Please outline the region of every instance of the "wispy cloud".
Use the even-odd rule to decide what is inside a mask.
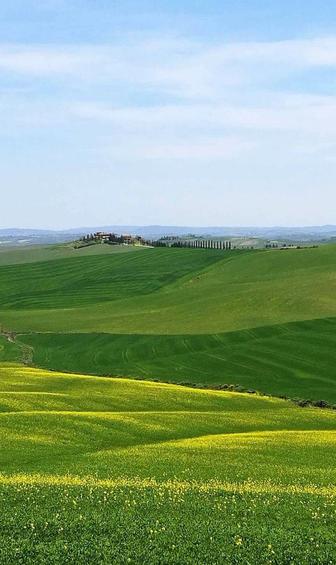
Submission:
[[[314,73],[316,69],[336,67],[336,37],[286,41],[208,44],[176,38],[137,38],[125,37],[123,41],[108,45],[0,45],[0,71],[6,79],[2,96],[0,83],[0,109],[5,129],[10,130],[13,124],[27,128],[49,127],[88,128],[93,145],[100,147],[106,141],[115,156],[124,158],[128,150],[135,158],[154,159],[228,159],[267,143],[267,135],[277,135],[279,144],[288,145],[288,134],[304,153],[305,146],[333,147],[335,142],[336,97],[328,93],[316,94],[310,91],[309,82],[295,90],[288,88],[288,79],[300,69]],[[13,98],[7,96],[12,82]],[[31,90],[30,96],[26,96],[27,89]],[[35,87],[38,96],[33,95]]]
[[[53,48],[45,46],[36,46],[36,47],[17,45],[0,46],[0,70],[11,73],[36,76],[68,75],[77,72],[82,72],[86,65],[90,64],[90,60],[92,56],[91,50],[86,49],[86,53],[81,50],[61,46]],[[96,59],[95,54],[92,58]]]
[[[138,160],[145,161],[165,160],[184,161],[206,161],[219,160],[224,161],[237,158],[243,154],[251,151],[255,148],[253,141],[249,141],[238,135],[223,135],[216,138],[212,137],[200,136],[193,138],[189,133],[185,133],[184,137],[162,136],[156,133],[155,137],[149,136],[134,135],[125,137],[118,137],[118,143],[112,143],[110,139],[105,139],[104,147],[98,147],[99,154],[102,150],[107,158],[130,161]]]
[[[169,131],[177,127],[184,128],[210,129],[214,132],[224,128],[266,131],[273,130],[278,131],[336,133],[334,126],[336,115],[336,96],[320,96],[284,94],[277,95],[265,101],[263,105],[251,105],[240,103],[232,105],[220,103],[214,104],[188,104],[153,106],[137,107],[117,107],[93,103],[77,103],[72,108],[72,112],[78,117],[116,126],[128,130],[137,130],[144,126],[147,131],[159,128]]]
[[[77,79],[81,77],[94,76],[98,79],[102,78],[143,84],[148,83],[166,88],[170,91],[179,90],[185,94],[212,93],[212,85],[224,84],[234,86],[242,82],[252,82],[262,78],[266,81],[277,74],[290,73],[292,69],[336,66],[336,37],[296,40],[265,42],[207,44],[175,38],[164,38],[160,40],[148,38],[139,38],[135,40],[126,36],[122,42],[100,45],[0,45],[0,69],[7,72],[36,76],[75,75]]]

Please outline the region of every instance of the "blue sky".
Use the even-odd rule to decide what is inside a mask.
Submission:
[[[204,1],[22,0],[4,0],[0,7],[0,178],[1,195],[0,227],[39,227],[62,228],[86,225],[123,224],[224,225],[299,225],[336,223],[336,72],[336,3],[328,0],[323,2],[298,0]]]

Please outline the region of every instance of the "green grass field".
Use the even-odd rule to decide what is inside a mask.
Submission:
[[[144,248],[137,246],[131,246],[117,245],[115,246],[98,244],[77,248],[77,244],[72,242],[67,244],[41,245],[22,246],[12,247],[0,246],[0,266],[9,265],[18,265],[26,263],[31,263],[45,261],[50,261],[56,259],[85,257],[95,255],[108,255],[121,252],[137,251]]]
[[[145,249],[136,253],[115,253],[107,255],[95,255],[70,259],[60,259],[16,265],[3,266],[0,270],[0,310],[19,310],[29,318],[27,310],[32,311],[33,316],[36,310],[57,309],[65,316],[69,309],[75,309],[74,313],[83,306],[109,303],[151,294],[166,286],[200,271],[222,258],[223,254],[217,251],[204,252],[200,250],[190,251],[183,253],[173,249],[168,254],[166,250],[158,253],[152,249]]]
[[[102,245],[82,250],[61,246],[28,250],[26,260],[22,250],[0,252],[0,529],[0,563],[87,564],[258,564],[332,564],[336,562],[336,505],[335,500],[336,410],[300,407],[276,397],[284,396],[336,402],[335,346],[336,342],[336,245],[304,250],[223,252],[214,250],[111,248]],[[246,394],[203,388],[225,384],[242,386],[272,395]],[[194,384],[199,388],[176,386],[178,382]]]
[[[72,372],[139,377],[146,379],[159,379],[170,382],[194,383],[200,385],[235,384],[276,395],[286,395],[292,398],[298,397],[317,400],[325,399],[336,404],[336,370],[335,361],[336,339],[336,318],[325,319],[271,326],[220,334],[168,336],[99,334],[36,334],[20,336],[20,340],[32,347],[34,351],[33,360],[38,366]]]
[[[279,251],[232,252],[228,253],[212,250],[164,249],[143,249],[136,252],[38,262],[32,264],[3,266],[0,270],[0,318],[3,325],[20,332],[35,331],[46,332],[93,332],[157,334],[190,334],[217,333],[296,321],[336,316],[335,292],[336,284],[334,262],[336,246],[326,246],[315,249]]]
[[[99,245],[89,249],[98,253],[91,255],[49,259],[53,250],[44,251],[45,260],[0,267],[0,320],[3,327],[21,333],[19,340],[33,348],[33,359],[36,364],[46,368],[102,375],[116,375],[213,385],[234,384],[272,394],[335,402],[336,398],[334,353],[335,345],[336,293],[335,246],[286,251],[224,252],[212,250],[166,249],[139,249],[135,252],[111,252],[101,255],[101,249],[109,246]]]
[[[179,386],[128,380],[54,373],[13,365],[3,365],[0,371],[0,431],[2,451],[0,462],[0,563],[87,563],[91,561],[109,563],[267,563],[322,563],[333,562],[336,556],[333,535],[336,514],[335,497],[336,413],[326,410],[298,408],[285,401],[235,393],[187,389]]]

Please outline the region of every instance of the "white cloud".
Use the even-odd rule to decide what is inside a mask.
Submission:
[[[223,64],[233,62],[258,64],[263,62],[270,63],[275,63],[298,67],[321,66],[336,66],[336,37],[329,37],[327,38],[318,38],[307,40],[287,40],[268,42],[257,42],[235,43],[220,45],[208,50],[208,56],[214,63]]]
[[[73,73],[74,71],[82,69],[84,63],[86,62],[83,54],[76,49],[72,50],[66,47],[52,48],[45,47],[5,46],[0,46],[0,69],[7,72],[30,75],[57,75]]]
[[[321,147],[334,147],[336,136],[334,125],[336,120],[336,97],[309,94],[309,81],[296,93],[286,91],[286,76],[303,69],[336,65],[336,38],[327,38],[257,43],[236,43],[209,45],[172,38],[131,40],[128,36],[124,41],[112,45],[70,46],[47,45],[32,46],[14,45],[0,46],[0,71],[7,74],[2,95],[0,81],[0,110],[4,131],[15,130],[15,126],[26,129],[55,127],[86,131],[89,139],[101,149],[105,139],[112,139],[112,154],[124,158],[128,151],[134,158],[151,159],[229,159],[258,147],[266,146],[271,138],[276,136],[276,143],[287,151],[296,145],[298,153],[321,152]],[[11,73],[15,75],[12,98],[8,91]],[[52,88],[48,88],[48,79],[53,79]],[[34,97],[34,87],[39,95]],[[16,79],[23,76],[22,83]],[[57,91],[54,87],[59,79]]]
[[[166,138],[162,138],[157,135],[153,137],[144,137],[134,136],[118,139],[118,143],[112,144],[107,143],[104,147],[104,154],[110,158],[121,160],[199,160],[211,161],[214,160],[230,160],[254,149],[254,143],[247,140],[242,137],[229,135],[216,138],[210,138],[199,136],[195,140],[187,134],[183,140],[176,137]]]
[[[94,78],[98,81],[103,80],[121,81],[130,84],[148,85],[188,97],[219,95],[218,88],[236,86],[243,83],[263,80],[266,81],[279,74],[288,73],[299,68],[332,67],[336,66],[336,38],[319,38],[308,40],[296,40],[265,42],[206,44],[176,39],[163,38],[159,41],[148,38],[133,40],[126,36],[123,41],[101,45],[0,45],[0,70],[26,75],[50,77],[73,74],[78,79]]]
[[[336,97],[309,96],[284,94],[275,96],[262,106],[238,104],[234,105],[216,104],[188,104],[142,107],[112,107],[95,103],[81,103],[74,105],[72,110],[76,116],[85,119],[106,123],[110,123],[117,127],[131,131],[146,127],[146,131],[161,128],[168,130],[177,128],[175,127],[201,130],[206,129],[218,130],[223,128],[265,131],[289,131],[336,134],[334,126],[336,118]]]

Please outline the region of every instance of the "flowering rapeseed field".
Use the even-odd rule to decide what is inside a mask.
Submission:
[[[0,370],[0,563],[52,563],[217,564],[327,564],[336,562],[336,489],[335,485],[336,415],[334,411],[309,408],[299,408],[283,400],[237,393],[190,389],[157,383],[55,373],[7,363]]]

